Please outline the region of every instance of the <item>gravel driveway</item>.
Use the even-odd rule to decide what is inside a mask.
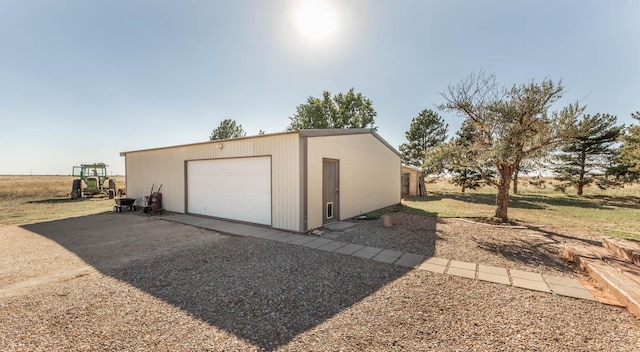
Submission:
[[[488,350],[566,351],[571,350],[636,350],[640,348],[640,323],[623,309],[524,289],[439,274],[250,237],[228,236],[168,221],[129,214],[104,214],[16,227],[0,226],[0,345],[2,349],[24,351],[113,350],[203,351],[258,350],[304,351],[315,350],[405,350],[471,351]],[[424,218],[406,214],[394,214],[396,226],[390,234],[378,221],[366,221],[344,233],[337,233],[341,240],[443,257],[570,276],[575,276],[571,268],[552,261],[545,266],[557,239],[548,234],[522,233],[454,220]],[[526,251],[526,244],[536,244]]]

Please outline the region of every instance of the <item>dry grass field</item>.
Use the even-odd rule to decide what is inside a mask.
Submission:
[[[510,194],[509,217],[521,223],[543,227],[560,233],[601,235],[640,239],[640,184],[628,185],[623,188],[603,191],[594,186],[586,188],[583,196],[576,196],[574,189],[567,189],[566,193],[554,191],[554,179],[545,179],[546,188],[534,188],[526,178],[519,183],[518,195]],[[424,212],[434,216],[445,217],[490,217],[494,214],[496,189],[488,186],[474,191],[468,190],[462,194],[460,188],[443,179],[426,184],[429,196],[406,199],[402,202],[412,211]]]
[[[640,239],[640,185],[633,185],[620,189],[602,191],[595,187],[586,188],[584,196],[577,196],[571,188],[565,193],[554,191],[553,180],[547,179],[545,188],[534,188],[527,179],[520,181],[519,194],[511,194],[509,213],[511,218],[519,222],[543,227],[560,233],[602,235]],[[112,210],[115,201],[103,197],[87,198],[74,201],[68,199],[73,176],[0,176],[0,224],[12,225],[93,214]],[[427,183],[428,196],[405,199],[403,203],[406,211],[425,215],[443,217],[488,217],[493,216],[496,190],[492,187],[484,187],[475,191],[471,190],[461,193],[459,187],[451,184],[445,179]],[[115,176],[119,188],[125,187],[124,176]]]
[[[99,197],[71,200],[69,195],[74,177],[70,176],[15,176],[0,176],[0,224],[7,225],[13,225],[94,214],[112,210],[114,202],[106,197]],[[125,188],[125,176],[115,176],[118,188]]]

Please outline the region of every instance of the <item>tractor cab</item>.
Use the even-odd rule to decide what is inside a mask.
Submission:
[[[115,180],[109,178],[107,174],[107,165],[103,163],[97,163],[93,164],[82,164],[79,166],[75,166],[74,165],[72,175],[79,178],[74,180],[71,193],[71,198],[73,199],[84,196],[91,196],[102,193],[108,194],[115,193]],[[105,186],[105,181],[109,180],[109,184]]]

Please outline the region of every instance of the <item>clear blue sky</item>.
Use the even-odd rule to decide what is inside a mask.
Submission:
[[[300,25],[299,1],[273,0],[175,1],[0,0],[0,174],[70,174],[73,164],[107,162],[113,173],[124,174],[124,161],[118,152],[205,141],[224,118],[236,119],[251,136],[261,129],[268,133],[284,131],[297,105],[327,89],[333,93],[345,92],[352,87],[371,99],[378,114],[376,121],[381,136],[396,147],[403,142],[411,120],[424,108],[433,108],[442,101],[439,92],[480,68],[495,73],[500,82],[509,85],[547,78],[562,79],[568,90],[564,103],[579,99],[588,106],[587,112],[617,114],[620,123],[632,124],[631,113],[640,109],[640,1],[548,0],[497,1],[359,0],[327,1],[331,9],[318,19],[310,18]],[[449,135],[455,134],[462,118],[449,114],[441,114],[450,125]]]

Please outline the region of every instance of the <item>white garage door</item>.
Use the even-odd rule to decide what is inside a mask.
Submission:
[[[260,224],[271,225],[271,157],[252,157],[248,158],[222,159],[187,162],[187,192],[188,200],[187,209],[189,213],[206,215]]]

